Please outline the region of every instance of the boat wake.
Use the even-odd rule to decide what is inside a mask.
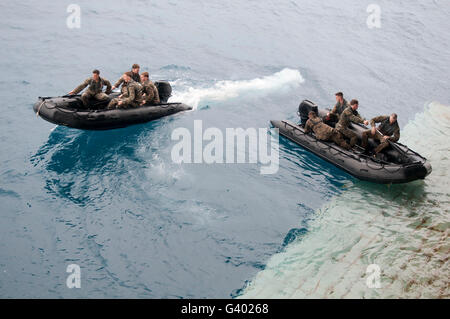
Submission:
[[[188,87],[182,92],[176,93],[171,97],[171,101],[179,101],[191,106],[196,109],[210,102],[222,101],[247,95],[262,94],[270,94],[277,91],[283,93],[300,85],[304,80],[299,71],[292,69],[286,68],[278,72],[268,76],[249,80],[233,81],[218,81],[213,87],[201,88]]]
[[[450,208],[450,180],[448,174],[450,147],[448,137],[450,130],[450,107],[435,103],[431,103],[403,128],[401,141],[421,153],[431,161],[434,170],[426,179],[406,184],[386,186],[358,181],[316,212],[316,216],[310,223],[308,233],[287,246],[284,251],[271,257],[265,269],[257,274],[253,281],[241,291],[240,297],[249,298],[444,298],[450,297],[450,283],[448,274],[450,247],[450,225],[449,220]],[[377,277],[381,288],[374,288],[371,270],[372,263],[379,271]]]

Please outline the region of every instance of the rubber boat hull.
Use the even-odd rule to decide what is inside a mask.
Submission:
[[[313,134],[305,134],[303,127],[293,122],[281,120],[272,120],[271,124],[279,130],[279,134],[300,145],[311,152],[357,178],[363,180],[378,183],[388,184],[393,183],[404,183],[424,178],[431,173],[432,168],[428,160],[421,156],[404,145],[396,143],[396,150],[391,147],[386,152],[387,157],[395,160],[391,162],[380,161],[364,154],[359,154],[353,150],[347,151],[331,142],[318,141]],[[351,124],[352,128],[360,138],[362,133],[366,128],[362,126]],[[368,141],[373,147],[377,145],[372,139]],[[318,115],[324,115],[324,112],[320,113]]]
[[[144,123],[177,113],[184,111],[191,110],[192,107],[182,103],[168,103],[172,90],[170,83],[166,81],[156,81],[155,84],[158,90],[161,103],[156,105],[146,105],[134,108],[107,110],[106,107],[110,100],[120,95],[120,93],[116,92],[109,95],[109,99],[105,101],[100,101],[90,100],[88,109],[84,107],[80,95],[55,97],[40,97],[33,107],[34,112],[45,120],[52,123],[78,129],[91,130],[106,130],[120,128],[136,124]]]

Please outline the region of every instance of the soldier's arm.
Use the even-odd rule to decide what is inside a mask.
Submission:
[[[110,94],[111,93],[111,89],[112,89],[110,81],[109,81],[105,79],[103,79],[104,81],[105,86],[106,84],[106,88],[105,92],[106,94]]]
[[[115,88],[119,87],[124,81],[122,77],[119,78],[119,79],[114,85]]]
[[[374,127],[376,123],[380,123],[381,122],[387,118],[387,116],[378,116],[373,118],[372,118],[370,122],[370,124],[373,128]]]
[[[307,133],[311,132],[311,121],[309,120],[308,119],[305,125],[305,133]]]
[[[154,97],[154,102],[156,103],[160,103],[159,93],[157,88],[153,83],[152,86]]]
[[[89,85],[90,79],[86,79],[83,83],[76,87],[72,92],[74,94],[78,94],[80,92]]]
[[[360,123],[360,124],[364,123],[365,119],[363,118],[359,115],[355,115],[351,114],[350,117],[350,121],[354,123]]]

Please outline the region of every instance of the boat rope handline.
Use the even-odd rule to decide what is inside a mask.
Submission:
[[[45,100],[43,100],[39,106],[37,112],[36,111],[36,116],[39,116],[39,113],[42,106],[45,102]]]

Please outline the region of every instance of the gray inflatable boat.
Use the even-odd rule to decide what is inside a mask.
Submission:
[[[369,138],[369,147],[368,151],[353,149],[348,151],[331,142],[327,142],[316,139],[313,133],[305,133],[303,126],[293,122],[285,120],[272,120],[271,123],[274,127],[278,128],[281,135],[298,144],[318,156],[359,179],[377,183],[404,183],[424,178],[433,171],[430,162],[419,154],[410,149],[405,145],[398,143],[392,143],[389,147],[382,151],[380,158],[375,158],[371,156],[371,152],[379,143]],[[362,132],[368,128],[366,126],[351,124],[351,128],[361,140]],[[311,109],[318,109],[315,104],[307,100],[301,102],[310,104]],[[325,117],[326,110],[318,110],[319,116]]]

